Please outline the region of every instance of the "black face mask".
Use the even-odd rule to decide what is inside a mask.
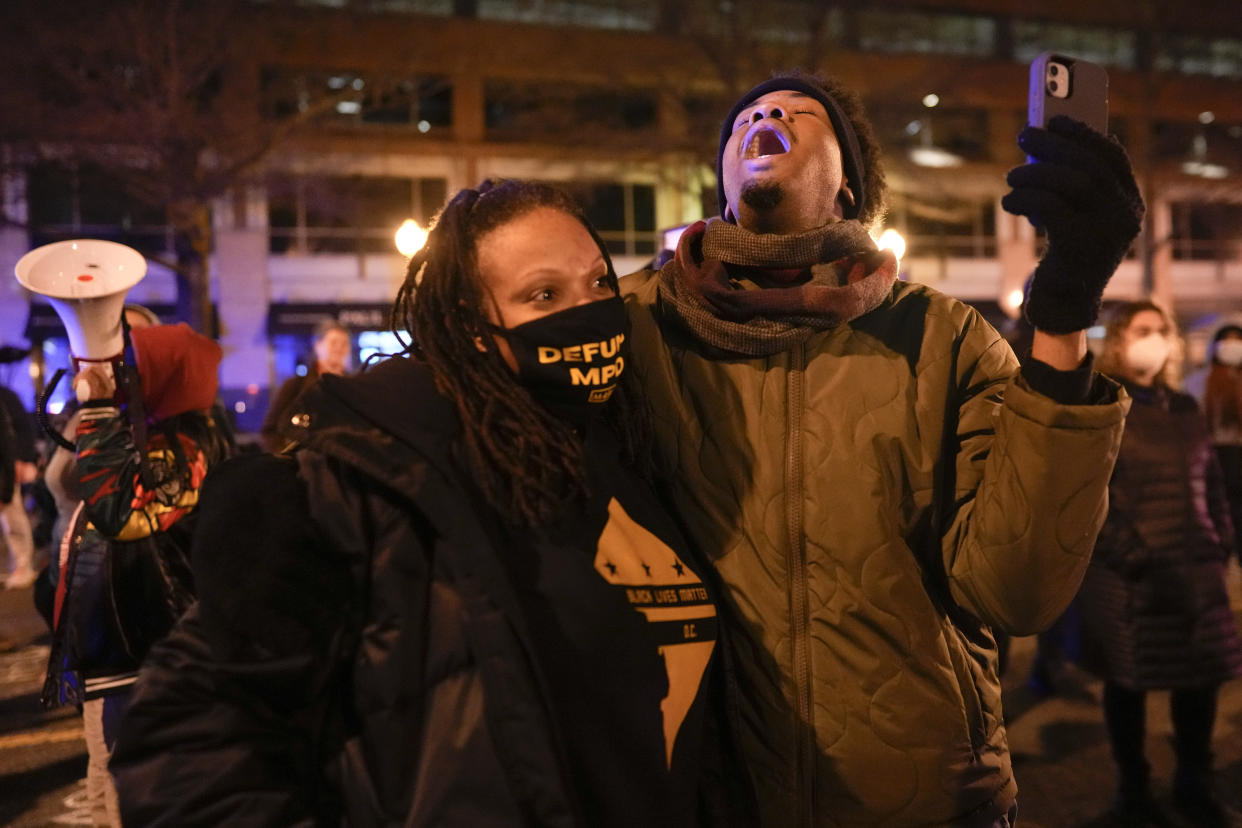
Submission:
[[[538,401],[556,413],[576,419],[597,410],[612,397],[625,366],[627,318],[623,302],[618,296],[560,311],[509,329],[493,328],[494,332],[507,340],[517,362],[519,380]]]

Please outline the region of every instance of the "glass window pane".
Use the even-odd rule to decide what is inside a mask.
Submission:
[[[975,55],[983,56],[993,54],[996,24],[991,18],[962,15],[883,11],[865,9],[858,12],[858,31],[859,47],[865,51]]]
[[[1155,65],[1158,70],[1182,72],[1188,74],[1201,74],[1219,77],[1242,77],[1242,39],[1214,39],[1192,36],[1168,35],[1156,54]]]
[[[1067,55],[1103,64],[1133,69],[1135,65],[1136,44],[1134,32],[1094,27],[1086,27],[1040,21],[1014,20],[1012,24],[1014,59],[1027,64],[1041,53],[1047,51],[1063,52]]]
[[[637,133],[655,128],[657,124],[657,105],[654,90],[604,88],[562,83],[534,84],[494,81],[485,85],[485,125],[489,140],[508,141],[523,141],[541,138],[562,138],[571,134],[579,141],[613,142],[630,139]]]

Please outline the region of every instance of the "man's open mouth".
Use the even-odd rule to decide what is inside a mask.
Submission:
[[[744,159],[749,160],[772,155],[787,153],[790,149],[787,137],[775,128],[761,125],[747,136],[743,154]]]

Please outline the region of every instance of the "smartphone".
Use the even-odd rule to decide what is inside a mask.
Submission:
[[[1036,57],[1030,67],[1028,110],[1029,125],[1044,127],[1053,116],[1065,115],[1085,123],[1102,134],[1107,134],[1108,108],[1108,79],[1106,71],[1100,66],[1087,61],[1052,52],[1044,52]]]

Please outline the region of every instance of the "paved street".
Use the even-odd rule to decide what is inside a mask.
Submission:
[[[47,660],[49,643],[46,625],[33,608],[31,588],[15,590],[0,590],[0,825],[28,827],[91,824],[84,811],[73,804],[82,796],[81,782],[87,764],[80,717],[74,707],[44,712],[38,702]]]
[[[44,625],[32,608],[30,589],[0,592],[0,825],[25,828],[89,824],[80,805],[86,761],[79,716],[71,709],[43,713],[37,703],[49,643]],[[1034,651],[1034,639],[1015,639],[1006,684],[1006,711],[1020,789],[1020,828],[1103,828],[1114,824],[1106,817],[1113,791],[1113,771],[1099,709],[1100,683],[1071,667],[1060,676],[1058,695],[1045,699],[1035,697],[1023,683]],[[1242,683],[1241,679],[1224,687],[1214,741],[1218,770],[1217,789],[1234,814],[1234,824],[1242,828]],[[1148,747],[1158,798],[1171,815],[1168,788],[1173,762],[1167,694],[1154,694],[1149,701]],[[1242,616],[1242,578],[1236,565],[1230,571],[1235,610]],[[1187,823],[1172,820],[1170,825],[1194,828]]]

